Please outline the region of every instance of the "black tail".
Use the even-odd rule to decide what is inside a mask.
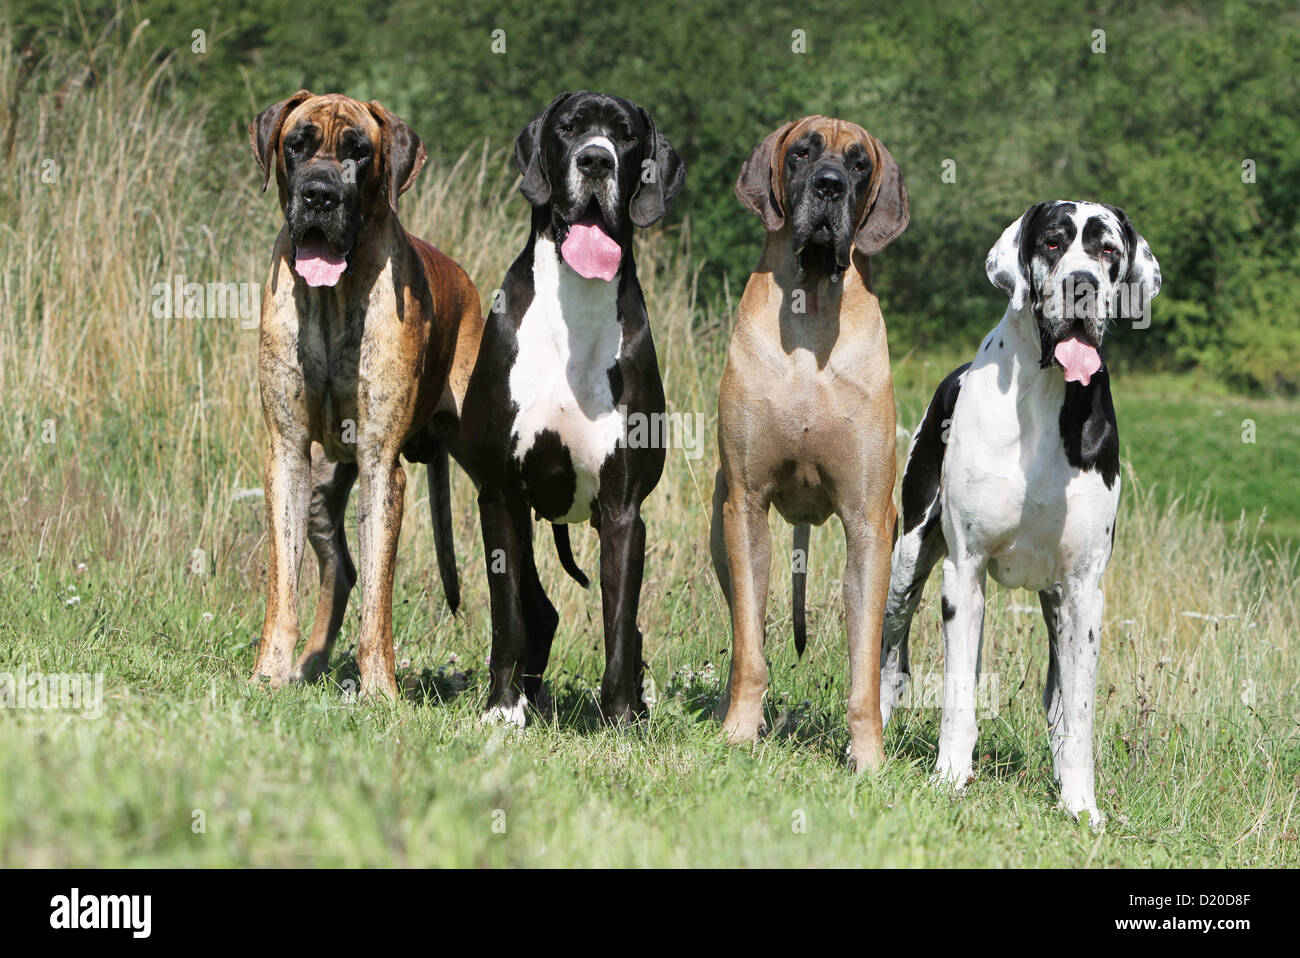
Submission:
[[[552,528],[558,557],[564,570],[584,589],[589,587],[590,583],[588,578],[577,565],[572,554],[567,524],[552,523]]]
[[[810,527],[807,523],[794,526],[794,551],[792,559],[793,600],[793,622],[795,646],[798,656],[802,656],[806,646],[806,622],[805,601],[810,535]]]
[[[449,467],[449,457],[446,445],[435,439],[432,455],[427,464],[429,499],[437,563],[447,603],[453,614],[457,612],[461,600],[455,553],[451,513]]]

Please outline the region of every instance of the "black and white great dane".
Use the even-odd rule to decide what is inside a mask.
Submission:
[[[659,417],[665,412],[665,400],[647,314],[633,256],[633,229],[657,222],[684,183],[684,165],[643,108],[619,97],[580,91],[559,95],[518,137],[514,156],[523,178],[519,189],[533,206],[528,243],[508,271],[488,318],[462,410],[461,453],[478,483],[493,628],[487,717],[524,725],[526,705],[536,704],[558,617],[541,586],[533,560],[530,509],[553,524],[562,564],[584,587],[588,583],[571,559],[566,524],[588,521],[599,532],[606,662],[599,705],[606,720],[627,721],[644,713],[641,634],[636,622],[643,571],[646,532],[639,509],[663,473],[664,448],[624,442],[631,417]]]
[[[961,790],[973,777],[973,750],[976,743],[976,689],[980,669],[986,572],[1004,586],[1037,590],[1051,646],[1044,696],[1054,769],[1065,807],[1074,818],[1086,809],[1093,825],[1102,824],[1095,799],[1092,741],[1095,681],[1102,635],[1103,596],[1099,582],[1112,552],[1120,488],[1118,432],[1101,345],[1108,322],[1143,315],[1162,284],[1158,263],[1121,209],[1096,203],[1059,201],[1035,204],[1005,230],[985,261],[987,276],[1011,301],[999,324],[984,338],[974,361],[958,368],[941,383],[911,441],[902,486],[902,526],[894,547],[882,647],[881,706],[885,723],[902,698],[909,675],[908,634],[928,573],[943,558],[944,692],[936,780]]]

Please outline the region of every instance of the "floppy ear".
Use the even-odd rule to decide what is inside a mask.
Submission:
[[[265,108],[249,125],[250,140],[254,155],[263,173],[262,193],[267,190],[272,170],[277,168],[276,151],[284,121],[291,111],[313,95],[309,90],[301,89],[290,97]],[[283,204],[284,198],[282,194],[281,199]]]
[[[1139,284],[1143,291],[1144,299],[1148,301],[1158,295],[1162,285],[1162,277],[1159,265],[1146,240],[1136,232],[1126,214],[1121,208],[1107,204],[1102,204],[1118,218],[1124,235],[1129,264],[1125,282]]]
[[[419,136],[402,120],[377,101],[370,101],[367,105],[381,128],[383,161],[385,170],[385,188],[392,211],[397,212],[398,197],[410,187],[427,159],[427,153]]]
[[[515,163],[523,178],[519,189],[533,206],[542,206],[550,201],[551,186],[545,170],[540,141],[540,134],[553,111],[573,95],[567,92],[559,95],[527,125],[517,138],[515,146]]]
[[[890,153],[879,141],[871,137],[877,155],[876,164],[879,184],[876,195],[855,235],[855,245],[859,252],[866,256],[873,256],[904,231],[910,220],[909,198],[896,162]]]
[[[1011,307],[1017,311],[1024,306],[1028,296],[1029,284],[1022,251],[1032,219],[1048,204],[1040,202],[1031,206],[1024,214],[1005,229],[997,242],[987,254],[985,266],[987,275],[993,285],[1011,297]]]
[[[759,216],[767,230],[773,232],[778,231],[784,226],[784,217],[775,176],[774,154],[779,145],[796,124],[798,120],[788,122],[768,135],[752,153],[743,164],[735,186],[735,195],[746,207]]]
[[[642,168],[638,173],[638,186],[629,204],[629,217],[636,226],[646,228],[661,219],[665,214],[667,205],[681,190],[685,177],[685,166],[675,150],[657,129],[647,111],[637,106],[646,131],[646,146]]]

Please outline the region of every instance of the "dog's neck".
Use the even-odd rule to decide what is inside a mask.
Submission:
[[[1056,364],[1042,365],[1042,342],[1040,329],[1030,303],[1026,302],[1020,309],[1014,309],[1009,303],[1000,322],[982,340],[973,364],[979,366],[989,363],[999,366],[999,381],[1002,386],[1013,388],[1020,396],[1040,395],[1050,408],[1056,408],[1065,391],[1064,373]]]

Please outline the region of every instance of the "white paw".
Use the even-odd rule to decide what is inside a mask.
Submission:
[[[480,716],[480,725],[495,725],[506,724],[524,728],[526,724],[526,716],[527,698],[521,694],[516,704],[512,709],[503,705],[489,708]]]
[[[1063,799],[1062,805],[1068,813],[1075,821],[1079,821],[1084,814],[1088,815],[1087,820],[1090,827],[1096,830],[1105,830],[1105,816],[1096,808],[1095,800],[1082,798],[1074,799]]]
[[[963,766],[941,762],[932,774],[928,783],[933,787],[951,791],[958,795],[963,794],[967,786],[974,780],[975,776],[972,764],[968,763]]]

